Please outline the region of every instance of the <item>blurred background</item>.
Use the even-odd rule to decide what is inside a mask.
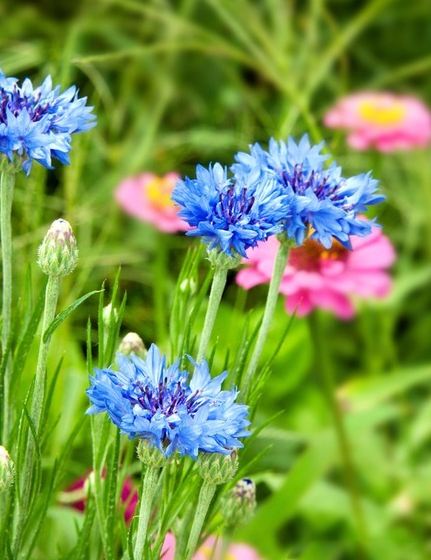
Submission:
[[[391,293],[384,300],[355,301],[356,318],[344,322],[328,312],[317,312],[323,338],[321,342],[336,388],[335,396],[343,413],[353,462],[351,469],[362,512],[364,551],[356,547],[357,520],[349,499],[342,457],[339,452],[331,412],[316,370],[316,354],[308,318],[296,318],[276,358],[256,416],[257,426],[279,413],[258,436],[247,453],[266,451],[253,466],[259,505],[255,518],[237,537],[255,546],[266,560],[294,558],[309,560],[362,558],[420,560],[431,556],[431,338],[431,161],[429,147],[383,153],[372,148],[358,152],[347,145],[345,132],[324,127],[323,116],[342,96],[359,91],[384,91],[412,95],[431,107],[431,12],[429,0],[297,0],[76,0],[72,2],[3,0],[0,6],[0,67],[7,76],[29,77],[38,85],[48,73],[64,89],[74,83],[95,107],[99,125],[89,133],[74,136],[70,167],[58,167],[50,174],[36,164],[29,178],[19,176],[14,203],[16,295],[31,262],[35,297],[43,278],[35,265],[37,248],[50,222],[64,216],[74,227],[80,253],[79,269],[62,284],[61,307],[107,280],[107,294],[121,265],[120,291],[128,296],[122,332],[137,331],[148,345],[153,341],[169,351],[167,329],[171,297],[187,248],[196,243],[180,234],[167,234],[122,211],[113,196],[122,179],[147,171],[160,175],[173,171],[194,177],[196,163],[220,162],[230,166],[234,154],[256,141],[308,134],[315,143],[323,139],[347,176],[372,170],[388,200],[377,209],[378,219],[397,252]],[[52,368],[64,357],[53,414],[62,413],[50,443],[51,458],[57,453],[75,420],[86,408],[85,336],[88,315],[97,322],[97,298],[88,300],[57,333]],[[246,292],[237,286],[232,274],[214,332],[220,339],[214,369],[224,368],[226,351],[237,346],[246,316],[256,323],[263,308],[266,286]],[[75,536],[70,510],[53,506],[46,534],[46,558],[58,558]],[[65,485],[88,470],[92,459],[86,430],[78,436]],[[271,356],[289,320],[281,297],[265,354]],[[202,263],[200,282],[208,267]]]

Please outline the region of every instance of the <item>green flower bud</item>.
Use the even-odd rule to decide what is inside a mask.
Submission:
[[[143,439],[139,441],[137,448],[137,454],[139,459],[145,464],[150,467],[157,468],[161,468],[170,463],[173,457],[166,457],[158,448],[154,446],[147,440]]]
[[[238,254],[234,256],[230,256],[223,252],[221,252],[216,249],[208,250],[208,258],[213,268],[229,270],[237,268],[241,263],[242,257]]]
[[[0,494],[4,492],[10,488],[13,484],[15,475],[15,469],[14,464],[9,455],[8,451],[2,446],[0,446]]]
[[[60,219],[53,222],[38,250],[38,264],[44,273],[49,276],[62,277],[72,273],[76,266],[78,257],[78,251],[76,245],[76,241],[71,226],[66,220]]]
[[[204,480],[215,485],[224,484],[233,478],[238,468],[238,456],[236,451],[234,451],[229,455],[225,455],[217,453],[201,453],[198,458],[197,465],[199,473]]]
[[[133,353],[134,354],[143,359],[147,356],[147,351],[144,343],[140,336],[137,333],[129,332],[122,340],[118,348],[119,352],[127,356]]]
[[[195,279],[193,278],[190,278],[183,280],[180,285],[180,291],[185,294],[191,295],[195,295],[195,294],[197,290],[197,283]]]
[[[112,314],[112,304],[110,303],[102,309],[102,318],[105,329],[109,329],[110,325],[111,325],[111,321],[116,321],[118,318],[118,313],[115,307]]]
[[[224,505],[222,509],[227,527],[232,529],[245,524],[250,520],[256,507],[256,487],[253,481],[245,478],[239,481],[230,491],[224,500]]]

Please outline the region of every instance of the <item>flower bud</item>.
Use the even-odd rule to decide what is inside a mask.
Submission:
[[[183,280],[180,285],[180,291],[185,294],[191,295],[195,295],[195,294],[197,290],[197,283],[195,279],[193,278],[190,278]]]
[[[14,464],[9,455],[8,451],[2,446],[0,446],[0,494],[10,488],[14,482],[15,470]]]
[[[141,338],[137,333],[129,332],[122,340],[119,346],[118,351],[124,355],[128,356],[132,353],[143,359],[145,359],[147,352],[144,342]]]
[[[197,465],[199,473],[204,480],[215,485],[226,483],[233,478],[238,468],[238,457],[236,451],[232,451],[232,453],[228,455],[224,455],[219,453],[201,453],[198,458]]]
[[[78,251],[76,245],[76,241],[71,226],[66,220],[60,219],[53,222],[38,250],[38,264],[44,273],[49,276],[62,277],[72,273],[76,266],[78,257]]]
[[[246,478],[239,481],[230,491],[224,501],[224,507],[222,508],[226,524],[229,529],[233,529],[246,523],[251,519],[256,506],[256,486],[252,480]]]
[[[150,467],[157,468],[161,468],[170,463],[171,461],[171,457],[167,457],[155,446],[151,444],[149,440],[141,439],[138,444],[137,449],[137,455],[141,462]]]
[[[208,250],[208,260],[210,261],[212,268],[217,269],[230,270],[238,268],[241,264],[242,258],[239,254],[232,256],[226,254],[226,253],[218,251],[217,249]]]
[[[109,328],[111,324],[111,320],[116,321],[118,318],[118,313],[115,307],[112,314],[112,304],[110,303],[102,309],[102,318],[105,329],[109,329]]]

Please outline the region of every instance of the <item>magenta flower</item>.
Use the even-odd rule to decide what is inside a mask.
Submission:
[[[193,560],[221,560],[221,540],[216,538],[215,536],[209,536],[193,557]],[[223,560],[263,560],[251,546],[244,544],[230,544],[227,555]],[[168,533],[165,539],[161,554],[161,560],[174,560],[175,552],[175,537],[170,533]]]
[[[125,179],[117,188],[115,192],[116,199],[125,212],[143,221],[151,224],[161,231],[168,233],[175,233],[179,231],[185,231],[189,229],[188,224],[178,217],[178,212],[179,208],[171,201],[171,195],[176,182],[180,179],[180,176],[172,172],[160,177],[152,173],[144,173],[136,177]]]
[[[138,502],[138,494],[134,487],[131,477],[127,477],[124,482],[121,493],[121,503],[124,510],[124,518],[126,523],[129,524],[134,516]],[[66,500],[73,508],[81,511],[85,510],[86,497],[85,492],[85,484],[89,475],[87,475],[78,479],[69,486],[64,496],[68,496],[71,498]],[[75,494],[77,497],[76,501],[72,501]],[[105,477],[105,471],[102,476]]]
[[[357,296],[361,298],[384,298],[390,290],[391,280],[387,270],[395,260],[395,252],[388,238],[376,227],[372,227],[372,233],[365,238],[351,236],[353,251],[348,250],[336,241],[330,249],[326,249],[316,241],[309,239],[300,247],[291,250],[280,288],[280,292],[286,296],[286,311],[291,314],[297,309],[298,316],[305,316],[317,307],[331,311],[337,316],[343,319],[351,319],[355,313],[352,297]],[[241,270],[236,277],[237,283],[245,289],[270,281],[278,244],[274,237],[248,253],[249,259],[244,262],[250,266]]]
[[[382,152],[391,152],[397,150],[407,150],[417,147],[423,147],[429,145],[431,138],[431,114],[429,109],[419,100],[411,96],[399,95],[388,92],[363,92],[341,98],[335,105],[324,117],[324,124],[330,128],[339,128],[349,130],[347,142],[353,149],[362,150],[374,148]]]

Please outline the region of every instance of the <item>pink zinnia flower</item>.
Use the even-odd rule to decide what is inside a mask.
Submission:
[[[395,252],[389,240],[378,227],[373,227],[370,235],[364,238],[351,236],[353,250],[349,251],[336,241],[330,249],[326,249],[316,241],[308,239],[302,246],[291,250],[280,288],[280,293],[286,295],[286,311],[292,314],[296,309],[299,316],[307,315],[316,307],[329,310],[342,319],[351,319],[356,312],[351,301],[352,296],[382,298],[388,294],[391,286],[391,280],[386,270],[395,261]],[[273,236],[265,243],[260,244],[257,248],[248,252],[249,260],[245,261],[250,266],[239,271],[236,278],[237,283],[245,289],[270,281],[275,258],[279,243]]]
[[[218,539],[214,536],[210,536],[193,556],[193,560],[221,560],[220,553],[221,555],[222,544],[220,539]],[[253,548],[245,544],[230,544],[227,555],[223,560],[263,560]],[[162,550],[161,557],[162,560],[173,560],[175,553],[175,537],[170,533],[168,533],[165,540]],[[215,547],[215,551],[213,552],[214,547]]]
[[[130,523],[135,514],[138,502],[138,494],[133,485],[132,478],[127,477],[123,485],[121,495],[121,502],[124,509],[124,517],[127,524]],[[80,478],[71,484],[63,495],[67,498],[64,502],[69,504],[74,508],[80,511],[84,511],[85,509],[86,496],[81,496],[82,492],[78,491],[84,491],[85,484],[92,471],[88,475]],[[73,501],[74,494],[79,495],[77,500]],[[103,472],[103,477],[106,475]]]
[[[188,225],[178,217],[176,205],[171,200],[171,194],[176,182],[180,179],[179,175],[173,172],[160,177],[152,173],[144,173],[136,177],[126,179],[116,188],[115,195],[117,201],[127,213],[143,221],[151,224],[161,231],[169,233],[173,233],[189,229]]]
[[[324,120],[325,125],[331,128],[340,128],[350,130],[347,140],[349,146],[358,150],[363,150],[373,147],[382,152],[389,152],[397,150],[408,150],[416,147],[427,146],[431,139],[431,114],[429,109],[419,100],[411,96],[399,95],[387,92],[364,92],[351,95],[340,99],[332,109],[325,115]]]

